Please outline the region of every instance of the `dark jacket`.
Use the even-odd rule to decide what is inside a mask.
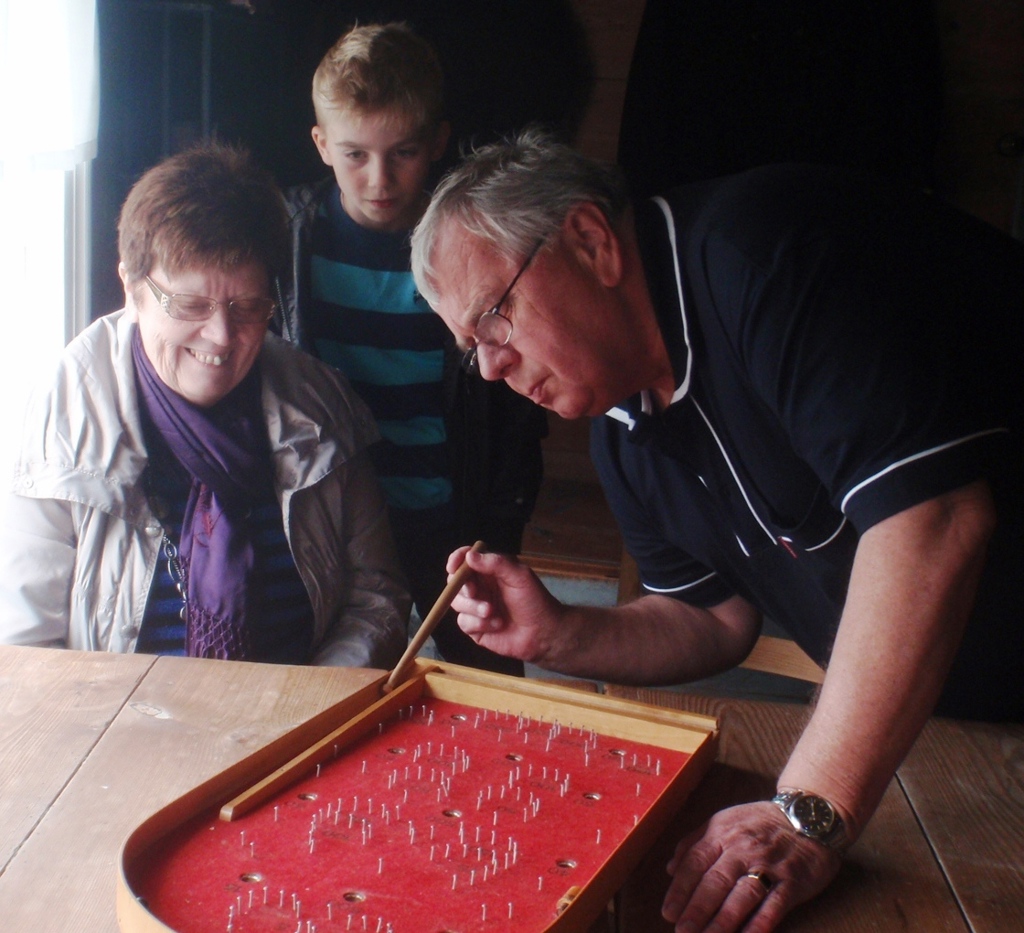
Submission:
[[[511,390],[502,382],[489,382],[461,371],[461,355],[451,334],[446,331],[444,373],[445,420],[460,544],[483,539],[491,550],[518,554],[523,531],[535,504],[542,477],[541,440],[548,431],[545,411]],[[289,273],[279,281],[279,306],[272,327],[288,340],[310,352],[314,352],[303,311],[310,301],[310,263],[313,222],[322,199],[336,190],[333,177],[316,184],[289,189],[286,194],[292,240],[292,261]]]

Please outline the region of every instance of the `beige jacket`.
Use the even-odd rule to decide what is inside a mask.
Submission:
[[[11,492],[0,507],[0,643],[133,652],[158,559],[163,530],[143,494],[142,473],[147,465],[131,358],[132,324],[122,310],[97,320],[65,349],[54,382],[30,404]],[[379,436],[368,410],[341,375],[268,333],[261,352],[262,398],[286,535],[314,608],[314,663],[391,668],[404,648],[409,606],[389,530],[386,510],[365,448]]]

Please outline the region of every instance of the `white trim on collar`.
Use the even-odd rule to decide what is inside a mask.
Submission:
[[[632,416],[626,409],[619,407],[615,407],[605,412],[606,416],[626,425],[628,430],[632,431],[636,424],[636,420]]]
[[[637,421],[629,410],[622,406],[616,406],[608,410],[603,414],[626,425],[631,432],[635,428]],[[641,408],[641,413],[647,415],[653,414],[654,408],[649,390],[641,390],[640,394]]]
[[[690,340],[682,286],[682,281],[677,248],[676,230],[673,216],[669,205],[661,196],[651,199],[660,208],[665,218],[672,251],[674,271],[677,285],[677,293],[685,342],[687,350],[686,371],[682,382],[676,389],[669,404],[676,402],[685,396],[689,390],[691,378],[693,361],[693,353]]]

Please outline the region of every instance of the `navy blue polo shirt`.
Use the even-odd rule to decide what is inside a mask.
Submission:
[[[1012,407],[1019,370],[1024,302],[1024,248],[986,225],[923,196],[885,188],[849,171],[797,166],[772,166],[724,179],[693,185],[637,206],[637,229],[648,283],[678,387],[669,408],[657,413],[647,392],[627,400],[592,423],[592,456],[646,589],[708,608],[739,593],[785,627],[814,659],[826,662],[844,601],[859,534],[893,514],[984,476],[994,482],[1002,514],[1020,516],[1020,415]],[[1013,544],[1021,554],[1019,526]]]

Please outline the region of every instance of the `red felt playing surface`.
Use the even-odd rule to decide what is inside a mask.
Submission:
[[[415,704],[244,817],[228,823],[210,815],[190,823],[157,844],[138,867],[132,886],[154,916],[179,933],[331,933],[336,930],[375,933],[422,933],[543,930],[557,917],[558,902],[570,889],[585,886],[688,760],[686,753],[602,736],[589,730],[427,698]]]

